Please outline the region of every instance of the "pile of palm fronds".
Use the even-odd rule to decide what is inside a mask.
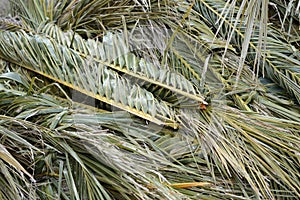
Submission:
[[[0,18],[0,184],[0,199],[142,199],[295,199],[300,196],[300,61],[299,28],[300,4],[293,1],[269,0],[227,1],[223,0],[161,1],[128,0],[124,1],[68,0],[12,0],[11,5],[13,17]]]

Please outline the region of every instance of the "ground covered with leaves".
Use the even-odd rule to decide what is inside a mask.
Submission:
[[[0,199],[64,199],[68,200],[95,199],[138,199],[142,200],[165,199],[296,199],[300,197],[300,91],[299,2],[278,0],[244,0],[237,1],[209,0],[181,1],[177,0],[161,1],[128,0],[124,1],[66,0],[12,0],[10,17],[0,17]]]

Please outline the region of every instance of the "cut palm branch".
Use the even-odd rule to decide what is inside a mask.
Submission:
[[[133,114],[158,124],[164,124],[175,128],[179,126],[175,121],[174,111],[164,102],[158,100],[150,93],[136,84],[132,86],[129,80],[120,76],[115,72],[109,69],[103,65],[83,58],[75,51],[65,46],[59,45],[55,41],[39,35],[30,35],[23,32],[0,32],[0,44],[7,47],[1,50],[1,57],[37,73],[78,91],[109,104],[127,111]],[[9,51],[10,48],[19,48],[19,51]]]
[[[77,34],[71,31],[63,32],[56,26],[48,23],[42,26],[44,28],[40,31],[46,34],[53,38],[61,44],[69,47],[77,52],[79,52],[82,57],[93,60],[109,67],[119,72],[121,72],[138,79],[167,89],[201,103],[207,104],[201,95],[188,79],[184,78],[181,74],[164,67],[158,67],[142,58],[140,59],[132,53],[130,53],[129,46],[124,42],[130,38],[124,38],[126,34],[112,34],[110,33],[105,36],[102,43],[89,39],[90,40],[85,40]]]

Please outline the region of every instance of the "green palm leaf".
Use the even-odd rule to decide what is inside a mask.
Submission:
[[[64,85],[119,108],[120,108],[141,117],[159,124],[167,124],[174,127],[178,126],[174,121],[174,111],[164,102],[156,100],[152,94],[141,88],[137,85],[133,85],[127,80],[121,77],[115,72],[109,69],[101,64],[93,62],[90,63],[76,52],[69,48],[58,44],[53,40],[37,35],[30,36],[24,32],[1,32],[0,43],[4,46],[8,46],[5,50],[1,52],[1,56],[15,63],[21,63],[22,66]],[[20,48],[20,51],[13,54],[7,48]],[[126,100],[123,96],[119,96],[119,92],[127,95]],[[169,119],[166,123],[163,121]],[[119,88],[123,88],[121,92]]]
[[[0,189],[0,198],[19,199],[23,196],[28,199],[87,199],[296,199],[299,195],[299,131],[300,127],[298,99],[299,93],[297,27],[297,3],[292,0],[286,8],[280,7],[277,15],[267,18],[268,8],[276,3],[286,3],[280,0],[260,1],[246,1],[198,0],[194,2],[184,1],[106,1],[86,0],[38,1],[34,0],[22,1],[15,0],[16,11],[22,18],[20,26],[15,20],[4,21],[0,35],[0,54],[6,61],[0,60],[0,121],[1,143],[9,153],[37,182],[33,183],[19,168],[10,168],[6,161],[1,165],[0,181],[6,189]],[[73,102],[59,84],[79,91],[92,97],[88,100],[99,99],[124,110],[111,112]],[[131,38],[135,32],[141,33],[142,40]],[[180,122],[180,128],[176,130],[161,126],[166,124],[176,128]],[[280,14],[284,14],[284,21],[279,21]],[[143,118],[157,123],[145,123]],[[57,82],[49,85],[48,78]],[[267,24],[269,19],[274,25]],[[134,117],[127,112],[141,117]]]
[[[205,16],[210,15],[210,17],[207,17],[208,23],[213,25],[217,30],[219,26],[215,23],[219,20],[222,26],[220,33],[223,38],[227,38],[227,34],[226,30],[233,30],[233,36],[229,39],[238,46],[242,46],[242,41],[248,41],[249,45],[249,52],[247,58],[250,63],[257,63],[255,56],[251,56],[256,53],[260,55],[264,53],[264,70],[260,70],[264,73],[271,79],[284,88],[299,101],[300,97],[299,78],[299,63],[292,59],[293,57],[299,55],[298,50],[290,44],[284,40],[284,37],[270,26],[267,27],[266,31],[269,35],[265,39],[265,46],[262,53],[260,46],[261,40],[259,24],[256,20],[253,26],[254,28],[250,35],[247,35],[247,27],[243,25],[243,20],[238,24],[229,21],[222,13],[230,12],[237,13],[239,8],[234,7],[230,10],[225,10],[231,8],[226,7],[224,1],[210,1],[204,0],[202,1],[198,1],[197,10]],[[282,55],[278,56],[277,50],[281,48]],[[246,50],[241,56],[245,57]],[[249,38],[251,36],[251,41]]]
[[[183,77],[182,75],[170,70],[158,67],[146,61],[147,60],[137,58],[134,54],[129,52],[129,48],[126,44],[124,36],[117,34],[115,35],[109,34],[103,38],[103,43],[98,42],[90,39],[86,41],[82,39],[79,35],[70,31],[66,33],[64,33],[55,26],[48,23],[46,24],[41,32],[46,34],[58,41],[63,41],[63,45],[67,45],[78,52],[84,57],[89,59],[90,58],[113,69],[149,83],[160,86],[179,94],[202,103],[205,103],[204,99],[188,80]]]

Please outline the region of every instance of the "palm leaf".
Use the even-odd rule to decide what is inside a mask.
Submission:
[[[79,52],[83,57],[90,58],[113,69],[149,83],[157,85],[199,102],[205,103],[204,99],[188,80],[179,74],[167,69],[161,68],[150,63],[143,59],[139,59],[133,54],[129,52],[129,48],[126,44],[124,36],[118,34],[114,35],[109,34],[103,38],[103,44],[94,40],[84,40],[77,34],[70,31],[66,33],[61,32],[57,27],[47,23],[41,31],[42,32],[59,41],[64,41],[64,44]]]
[[[251,79],[253,72],[245,67],[240,75],[240,80],[235,88],[235,77],[233,74],[238,70],[238,57],[232,53],[227,52],[222,58],[216,55],[212,56],[209,62],[209,71],[214,75],[207,74],[209,79],[206,80],[214,82],[206,82],[211,92],[215,93],[220,90],[220,86],[224,88],[222,101],[228,100],[226,102],[219,104],[220,99],[214,98],[211,99],[212,113],[208,111],[202,114],[196,113],[192,117],[187,114],[187,109],[182,115],[184,120],[183,124],[193,129],[191,132],[197,132],[201,135],[211,132],[214,136],[207,140],[205,139],[206,142],[213,143],[217,150],[208,153],[207,157],[213,155],[213,161],[215,165],[220,167],[220,171],[230,177],[235,175],[229,174],[230,168],[234,168],[236,173],[243,176],[256,193],[261,190],[268,191],[262,195],[265,196],[271,196],[278,193],[269,188],[264,188],[267,184],[263,179],[263,174],[268,173],[268,176],[275,180],[283,180],[287,186],[282,186],[284,187],[293,188],[294,192],[298,191],[297,178],[294,174],[298,172],[296,170],[292,172],[293,176],[291,180],[286,180],[290,175],[285,173],[283,168],[277,168],[275,169],[282,178],[277,178],[273,175],[277,173],[271,174],[269,173],[270,169],[275,167],[277,163],[273,163],[268,159],[264,158],[266,163],[270,163],[273,167],[265,168],[263,165],[256,170],[250,163],[246,164],[244,160],[240,171],[238,170],[241,163],[235,162],[238,158],[229,159],[230,155],[235,155],[226,143],[232,144],[232,142],[227,141],[227,135],[232,131],[225,128],[229,132],[222,134],[221,132],[218,134],[218,127],[222,127],[220,131],[224,130],[222,123],[223,122],[228,123],[232,126],[233,134],[244,135],[252,134],[254,132],[261,136],[263,132],[271,132],[263,128],[265,126],[270,126],[268,125],[256,124],[256,120],[253,121],[255,124],[244,126],[245,122],[233,122],[225,116],[233,114],[231,110],[224,111],[224,115],[222,114],[218,117],[214,119],[214,112],[219,114],[223,112],[219,110],[227,104],[233,107],[237,107],[242,110],[245,110],[250,113],[254,113],[251,108],[253,102],[249,93],[250,90],[254,99],[259,98],[266,99],[259,94],[265,95],[263,86]],[[289,112],[289,114],[284,117],[289,120],[294,121],[289,133],[288,131],[287,136],[291,138],[287,140],[294,140],[293,134],[297,135],[298,131],[294,132],[294,127],[298,120],[297,117],[298,109]],[[273,108],[269,106],[268,108],[259,108],[255,111],[261,113],[267,112],[271,115],[272,110],[275,106],[273,103]],[[202,58],[205,53],[200,54],[198,58],[189,59],[189,62],[195,63],[199,60],[203,62]],[[287,157],[288,161],[282,161],[285,165],[295,161],[295,154],[291,157]],[[299,142],[295,140],[294,145],[289,147],[291,155],[292,153],[297,147]],[[252,141],[251,143],[256,151],[263,151]],[[284,108],[277,105],[277,109],[284,110],[287,112],[288,108]],[[215,143],[216,137],[216,133],[220,137],[220,141]],[[277,121],[279,123],[275,126],[286,127],[287,126]],[[200,119],[197,123],[189,121],[196,118]],[[263,154],[265,153],[272,157],[276,158],[278,156],[268,154],[266,149]],[[191,49],[195,49],[196,45],[191,42]],[[245,170],[241,169],[247,169],[256,171],[249,173]],[[251,118],[251,115],[247,115],[244,120]],[[263,130],[264,131],[255,130],[252,128],[255,127]],[[280,152],[281,147],[277,145],[276,149]],[[207,130],[208,126],[213,126],[212,130]],[[245,146],[238,142],[236,148],[240,146]],[[207,121],[206,117],[210,119],[210,123],[204,122]],[[270,102],[262,104],[270,105],[271,101],[266,100]],[[252,177],[252,174],[257,174],[256,178]],[[210,34],[205,35],[203,32],[204,37],[209,37]],[[279,139],[278,144],[284,145]],[[219,117],[222,122],[217,123]],[[266,137],[268,138],[272,138],[272,134]],[[215,123],[220,125],[214,128]],[[291,170],[295,168],[288,166]],[[250,161],[256,158],[249,158]],[[292,180],[293,185],[289,185]],[[286,121],[284,123],[292,123]],[[248,153],[253,155],[256,153]],[[198,42],[202,45],[201,41]],[[259,118],[262,119],[263,115]],[[248,150],[251,151],[252,147]],[[276,121],[274,117],[274,121],[272,123]],[[243,128],[239,128],[240,125]],[[212,176],[216,176],[213,173]],[[223,48],[225,49],[225,44]],[[245,128],[248,130],[243,130]],[[248,139],[253,140],[248,137]],[[283,117],[283,115],[279,116]],[[261,143],[267,142],[265,141]]]
[[[2,57],[10,58],[9,60],[15,63],[19,63],[28,69],[40,74],[48,78],[55,80],[60,83],[107,103],[127,111],[141,117],[159,124],[167,124],[171,126],[175,125],[173,111],[165,102],[160,102],[154,98],[152,94],[141,88],[137,85],[131,86],[131,83],[127,80],[121,77],[115,72],[105,67],[101,64],[93,63],[88,63],[89,61],[83,58],[76,52],[58,44],[54,41],[37,35],[31,36],[23,32],[9,33],[1,32],[2,39],[1,42],[4,46],[8,45],[8,41],[4,38],[9,38],[13,43],[11,47],[7,46],[5,50],[1,52]],[[12,46],[21,48],[19,53],[12,55],[11,52],[5,51],[9,48],[14,47]],[[129,95],[124,99],[120,99],[119,92]],[[161,120],[169,119],[170,121],[165,123]],[[118,90],[122,87],[122,91]],[[61,58],[63,62],[60,61]],[[44,68],[39,68],[41,66]]]
[[[267,76],[274,81],[284,88],[299,101],[300,90],[299,89],[299,82],[298,63],[296,63],[296,68],[294,61],[291,60],[291,58],[283,60],[279,57],[277,62],[277,50],[281,48],[281,52],[284,52],[284,56],[285,58],[296,55],[298,54],[296,49],[290,44],[284,41],[284,37],[270,26],[266,28],[268,33],[267,41],[265,41],[264,60],[265,58],[264,68]],[[234,33],[232,37],[231,41],[241,47],[242,42],[245,40],[246,36],[245,36],[247,28],[242,25],[243,21],[236,25],[231,22],[225,17],[221,14],[224,12],[223,8],[227,9],[223,1],[208,1],[199,1],[197,6],[197,10],[205,16],[208,13],[210,13],[209,24],[217,26],[216,22],[221,19],[224,30],[222,35],[222,31],[220,33],[222,37],[226,38],[226,30],[232,29]],[[259,23],[256,21],[255,28],[252,34],[251,40],[248,41],[250,49],[249,48],[250,55],[254,52],[261,54],[260,48],[257,47],[261,44],[261,39],[259,31]],[[256,58],[252,56],[248,56],[248,61],[251,63],[256,63]],[[233,7],[232,12],[236,13],[238,12],[236,7]]]
[[[108,21],[94,20],[92,5],[99,12],[103,12],[99,1],[70,1],[70,8],[64,16],[62,7],[55,3],[46,5],[46,2],[30,1],[25,6],[32,5],[33,12],[41,18],[32,16],[25,20],[30,26],[31,32],[16,31],[11,45],[3,47],[6,57],[12,56],[17,59],[15,48],[19,51],[21,42],[15,42],[16,36],[40,39],[42,45],[27,49],[25,52],[31,60],[18,60],[25,66],[36,61],[41,66],[65,66],[57,69],[51,67],[44,68],[43,75],[47,73],[87,91],[99,91],[91,80],[99,77],[86,64],[97,70],[101,67],[104,78],[110,77],[113,83],[105,82],[106,87],[121,94],[128,80],[131,87],[140,82],[153,95],[173,103],[176,96],[174,91],[143,79],[156,80],[158,74],[152,73],[153,69],[167,70],[188,80],[198,96],[199,90],[209,96],[209,104],[196,109],[176,109],[176,119],[181,125],[177,132],[151,123],[147,124],[139,118],[133,118],[124,112],[107,112],[79,104],[73,107],[71,101],[43,93],[50,90],[57,95],[50,85],[40,90],[34,83],[36,74],[27,72],[26,68],[18,69],[4,66],[14,66],[8,62],[0,67],[3,72],[18,71],[23,79],[27,79],[32,83],[30,89],[22,86],[16,77],[6,73],[1,80],[1,110],[3,122],[2,127],[9,128],[23,133],[24,127],[34,133],[38,127],[41,135],[18,134],[42,148],[44,153],[36,152],[35,160],[39,163],[30,165],[41,178],[38,183],[38,195],[44,199],[59,195],[62,199],[74,198],[161,199],[291,199],[299,197],[299,109],[284,90],[278,92],[278,87],[270,88],[271,84],[264,79],[254,80],[257,70],[254,66],[261,63],[254,55],[258,52],[257,57],[261,53],[265,43],[272,54],[262,54],[275,66],[280,70],[288,63],[297,70],[297,53],[292,46],[282,48],[279,44],[289,41],[275,31],[259,31],[254,28],[265,21],[258,22],[254,19],[257,12],[250,13],[256,5],[262,5],[263,1],[211,1],[197,1],[193,7],[188,1],[166,1],[162,3],[155,1],[135,1],[137,8],[133,8],[149,14],[147,19],[152,30],[165,34],[154,26],[162,24],[174,33],[169,41],[164,42],[167,37],[162,37],[164,41],[153,42],[153,50],[136,50],[131,54],[128,50],[128,29],[136,17],[128,19],[127,15],[115,17],[115,13],[107,16],[119,33],[98,35],[99,42],[84,39],[80,36],[91,38],[109,26]],[[43,20],[48,17],[57,20],[60,16],[55,14],[54,4],[58,8],[57,13],[66,18],[62,20],[63,30],[67,27],[74,31],[63,32],[57,27]],[[100,91],[123,105],[128,104],[128,99],[117,96],[109,90]],[[139,65],[132,76],[126,72],[132,70],[126,66],[130,64],[129,57],[147,68],[143,71]],[[285,79],[297,80],[297,73],[286,73]],[[28,166],[30,162],[19,156],[15,156],[24,166]],[[157,12],[165,17],[157,20],[151,16]],[[69,76],[73,71],[87,76],[77,77]],[[121,7],[110,7],[106,10],[113,10],[120,14]],[[6,145],[12,145],[12,138],[8,138]],[[10,38],[9,31],[1,41]],[[183,89],[176,82],[174,89]],[[113,87],[120,80],[120,88]],[[131,6],[133,1],[122,1]],[[48,5],[51,9],[49,13],[45,12]],[[139,26],[144,25],[145,21],[134,25]],[[92,49],[87,44],[97,44]],[[113,21],[122,18],[122,23]],[[121,1],[117,1],[114,5],[120,5]],[[150,46],[145,42],[140,46]],[[12,147],[12,155],[17,155]],[[123,72],[116,67],[127,70]],[[72,14],[77,17],[71,20]],[[238,9],[235,5],[242,5]],[[97,46],[103,47],[100,51]],[[130,6],[126,9],[132,11]],[[191,89],[190,94],[195,95]]]
[[[8,127],[10,123],[17,122],[28,129],[37,128],[36,125],[40,124],[38,128],[43,140],[42,144],[46,146],[43,150],[44,154],[38,154],[35,156],[36,160],[35,170],[39,188],[38,194],[44,198],[49,198],[57,195],[59,188],[58,186],[60,179],[65,188],[60,193],[62,196],[67,195],[74,198],[77,192],[79,199],[88,196],[92,199],[96,199],[101,198],[103,192],[107,191],[115,197],[120,196],[127,199],[131,199],[135,197],[138,199],[147,199],[172,197],[168,188],[170,184],[161,183],[151,176],[160,173],[154,171],[157,167],[165,170],[167,175],[169,170],[174,171],[176,170],[185,171],[198,178],[201,183],[201,178],[193,171],[182,166],[174,164],[164,157],[167,156],[173,159],[181,154],[176,153],[174,144],[171,144],[172,147],[157,145],[162,143],[167,144],[161,140],[154,143],[151,138],[157,138],[161,136],[146,126],[142,127],[140,121],[134,122],[130,124],[127,123],[126,115],[116,113],[111,115],[114,120],[109,119],[110,115],[106,113],[94,115],[84,113],[75,115],[72,113],[80,111],[68,111],[58,122],[54,131],[45,127],[52,127],[40,119],[46,117],[50,117],[49,121],[57,120],[55,115],[49,115],[48,113],[36,112],[31,117],[37,119],[34,124],[22,120],[27,118],[26,113],[34,109],[37,104],[40,108],[44,107],[53,108],[61,107],[60,102],[45,94],[37,96],[31,95],[13,90],[7,90],[1,94],[1,98],[8,104],[3,104],[1,108],[8,108],[10,114],[16,116],[15,120],[12,118],[1,116],[1,119],[6,119],[4,125]],[[110,134],[105,130],[99,130],[99,123],[105,127],[109,127],[114,130],[123,132],[130,129],[130,131],[125,138]],[[181,182],[185,183],[189,180],[175,178],[172,183],[180,185]],[[172,139],[181,143],[186,150],[183,154],[188,152],[188,148],[184,147],[186,143],[180,140],[181,136],[178,133],[179,138]],[[25,134],[21,136],[34,140],[40,136],[37,136]],[[145,144],[138,144],[142,139],[150,145],[147,149],[142,148]],[[158,189],[149,192],[147,188],[150,185]],[[92,171],[96,176],[96,180],[89,175]],[[57,114],[61,113],[64,111],[55,109]],[[46,180],[50,179],[52,182],[43,182],[44,178]],[[23,132],[20,127],[15,127],[21,132]],[[156,150],[149,152],[149,147]],[[64,152],[68,155],[63,156],[60,152]],[[167,135],[167,130],[161,130],[162,134],[165,131]],[[127,192],[134,191],[133,195]],[[176,192],[177,196],[182,196],[182,195]],[[132,158],[137,163],[132,163]],[[17,106],[11,106],[12,102]],[[18,107],[24,108],[18,111]],[[104,197],[104,199],[110,199],[110,197]],[[132,165],[134,169],[128,168]],[[16,98],[11,98],[14,94]],[[90,145],[93,140],[94,145]],[[88,152],[91,156],[86,156]],[[143,185],[138,180],[142,180]],[[161,154],[162,151],[167,154]],[[215,190],[210,193],[216,193]],[[166,141],[171,138],[167,137]],[[136,146],[140,146],[138,150]],[[61,105],[68,105],[64,103]]]
[[[12,30],[10,31],[23,29],[25,28],[20,20],[16,18],[0,18],[0,29],[3,30]]]

